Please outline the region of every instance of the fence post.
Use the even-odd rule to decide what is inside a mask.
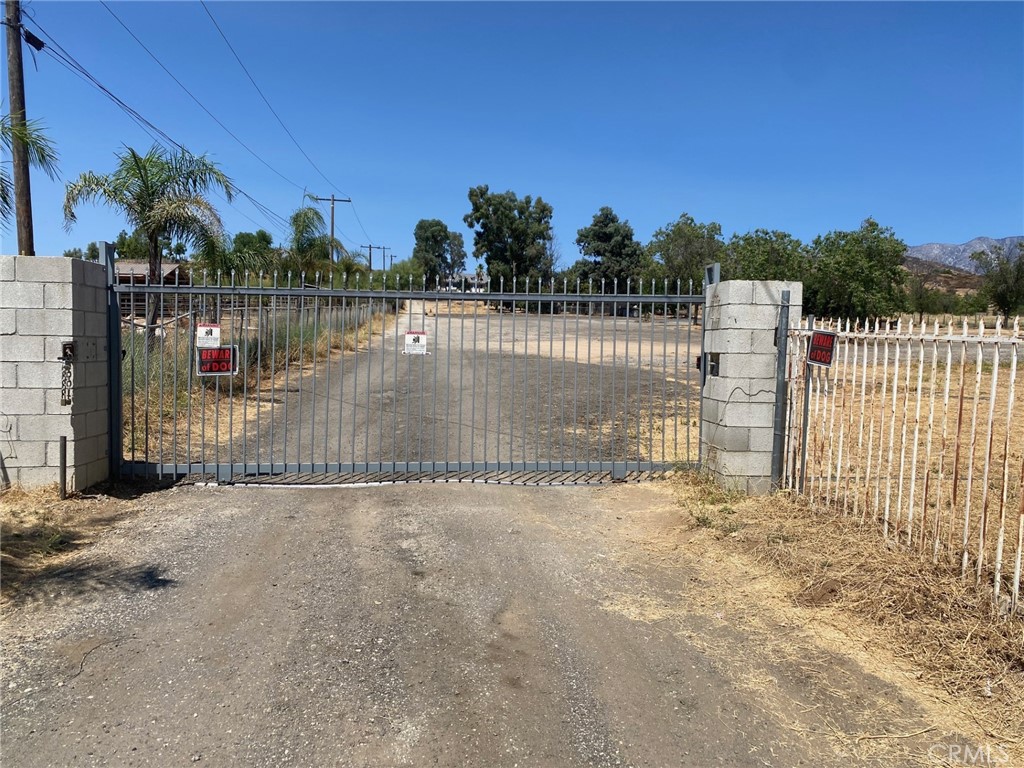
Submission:
[[[122,371],[122,357],[120,327],[120,311],[119,296],[115,290],[117,279],[114,263],[115,252],[112,244],[100,240],[98,246],[106,262],[107,274],[108,384],[108,444],[109,478],[114,481],[120,480],[123,455],[123,440]]]
[[[771,483],[774,490],[781,488],[784,460],[785,430],[787,395],[786,373],[788,345],[790,290],[782,290],[781,301],[775,343],[777,350],[775,406],[771,475]]]
[[[806,476],[807,446],[809,430],[808,425],[810,397],[811,369],[807,362],[805,353],[804,368],[804,391],[803,414],[801,429],[802,435],[799,492],[803,494]],[[808,317],[808,323],[807,327],[809,332],[807,344],[809,350],[811,335],[814,329],[815,317],[811,313]]]

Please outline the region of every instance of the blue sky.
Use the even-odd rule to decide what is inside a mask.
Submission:
[[[110,8],[207,108],[270,167],[253,157],[196,105],[99,2],[25,2],[29,30],[56,41],[109,89],[177,141],[214,159],[243,190],[284,218],[301,204],[304,189],[321,196],[348,194],[356,205],[337,205],[337,228],[345,246],[387,245],[397,259],[410,255],[417,220],[438,217],[473,241],[461,218],[468,212],[467,190],[477,184],[542,197],[554,207],[554,226],[563,267],[577,259],[576,232],[605,204],[632,224],[641,243],[683,213],[721,224],[726,236],[760,227],[783,230],[805,240],[834,229],[854,229],[869,214],[912,245],[1024,234],[1024,3],[347,3],[209,2],[209,8],[270,102],[329,183],[307,162],[260,98],[198,2],[110,2]],[[46,55],[26,53],[27,113],[43,121],[61,156],[61,181],[33,174],[36,251],[42,255],[116,236],[125,223],[105,207],[84,206],[70,234],[62,228],[63,184],[86,170],[111,171],[122,144],[144,150],[153,140],[99,92]],[[243,200],[219,207],[229,232],[267,228],[279,242],[284,230]],[[3,253],[16,251],[13,229],[3,233]]]

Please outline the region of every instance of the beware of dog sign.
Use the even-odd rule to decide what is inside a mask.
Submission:
[[[237,345],[210,347],[196,347],[196,374],[202,376],[230,376],[238,373],[239,358]]]
[[[830,367],[832,363],[837,334],[833,332],[821,331],[813,331],[807,357],[807,364],[825,367]]]

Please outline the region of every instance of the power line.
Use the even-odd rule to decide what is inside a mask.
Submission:
[[[221,28],[204,0],[200,0],[200,3],[227,46],[257,92],[283,129],[301,153],[322,178],[336,191],[344,196],[349,197],[332,182],[323,172],[301,146],[262,91]],[[371,238],[363,225],[353,203],[352,211],[364,236],[372,242]],[[339,233],[354,245],[355,241],[350,240],[339,229]]]
[[[384,264],[385,252],[388,250],[393,250],[389,247],[381,246],[377,246],[370,244],[372,245],[361,245],[359,249],[368,249],[369,256],[368,257],[368,268],[372,273],[373,265],[373,253],[374,249],[381,250],[382,262],[381,266],[383,270],[386,268]]]
[[[55,40],[32,15],[32,21],[49,42],[43,51],[60,64],[100,91],[128,116],[158,144],[168,148],[168,144],[182,152],[189,152],[186,147],[174,139],[117,96],[105,86]],[[236,191],[258,210],[280,234],[286,233],[289,226],[287,220],[264,205],[242,189],[236,186]],[[213,192],[242,216],[257,226],[255,221],[220,194]]]
[[[335,261],[335,249],[334,245],[335,241],[335,202],[342,202],[351,203],[351,198],[335,198],[332,192],[331,198],[324,198],[316,196],[309,196],[314,200],[320,202],[325,202],[329,200],[331,204],[330,213],[330,232],[331,262]]]
[[[303,187],[283,174],[271,165],[239,138],[220,120],[182,83],[117,15],[104,0],[99,0],[101,4],[108,12],[167,74],[198,106],[241,146],[264,165],[284,180],[301,190]]]
[[[200,0],[201,5],[238,63],[261,98],[293,143],[310,164],[325,181],[337,191],[342,192],[326,176],[302,147],[262,91],[230,42],[204,0]]]
[[[362,223],[354,204],[352,206],[352,210],[358,223],[360,228],[366,239],[372,242],[373,238],[370,237]]]

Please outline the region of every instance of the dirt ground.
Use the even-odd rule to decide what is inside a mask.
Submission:
[[[42,493],[1,496],[3,579],[2,739],[5,765],[247,764],[344,765],[961,765],[1024,765],[1024,626],[998,619],[946,574],[930,572],[914,555],[885,548],[876,530],[843,523],[777,496],[768,503],[725,494],[700,481],[678,476],[664,481],[593,488],[532,488],[442,484],[330,490],[173,488],[142,493],[124,488],[64,503]]]

